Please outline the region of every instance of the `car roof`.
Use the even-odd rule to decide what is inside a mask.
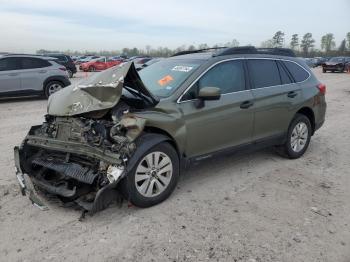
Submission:
[[[50,60],[55,59],[55,58],[48,56],[36,55],[20,54],[4,54],[6,55],[1,56],[1,58],[8,57],[22,57],[37,58],[46,60]]]
[[[216,56],[214,52],[205,52],[203,53],[198,53],[188,54],[171,57],[167,59],[171,59],[178,60],[176,59],[191,60],[208,60],[216,58],[215,60],[223,60],[233,58],[266,58],[288,60],[293,60],[294,61],[299,59],[297,57],[283,56],[279,55],[259,54],[236,54],[220,56]]]
[[[230,47],[232,48],[224,47],[218,47],[205,49],[186,51],[182,51],[173,55],[172,58],[185,59],[195,59],[208,60],[215,57],[219,60],[221,58],[238,57],[236,58],[243,57],[273,58],[284,58],[286,57],[291,58],[295,58],[295,53],[291,49],[283,48],[258,48],[251,46],[243,46],[241,47]]]

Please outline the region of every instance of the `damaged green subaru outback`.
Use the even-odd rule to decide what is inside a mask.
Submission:
[[[305,63],[296,57],[292,51],[287,49],[262,49],[251,47],[238,47],[182,52],[137,71],[132,62],[123,63],[63,89],[50,97],[45,120],[41,125],[33,126],[21,145],[14,148],[16,174],[23,193],[36,205],[42,208],[47,208],[46,200],[52,197],[58,198],[65,203],[76,204],[85,211],[94,213],[105,208],[115,199],[126,199],[136,206],[147,207],[160,203],[172,193],[178,181],[180,173],[191,163],[212,157],[218,154],[241,151],[247,148],[258,148],[274,146],[288,158],[294,159],[303,155],[309,144],[311,136],[324,124],[326,108],[325,95],[326,87],[318,81]]]

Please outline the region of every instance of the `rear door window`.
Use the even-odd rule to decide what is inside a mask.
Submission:
[[[20,59],[22,60],[21,61],[22,69],[29,69],[42,68],[47,67],[51,65],[48,61],[42,59],[36,58],[24,57]]]
[[[304,81],[309,77],[309,73],[303,68],[301,66],[294,62],[288,61],[283,61],[284,65],[286,66],[288,70],[291,74],[296,82],[300,82]]]
[[[293,82],[291,79],[283,66],[279,60],[277,63],[279,72],[280,74],[280,76],[282,84],[289,84]]]
[[[0,59],[0,71],[20,70],[21,69],[20,66],[19,59],[14,57],[8,57],[10,58],[6,58]]]
[[[274,86],[281,85],[281,81],[277,64],[274,60],[264,59],[250,59],[252,60],[247,60],[250,76],[252,80],[254,89],[255,88],[260,88]]]

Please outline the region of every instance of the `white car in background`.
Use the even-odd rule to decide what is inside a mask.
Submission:
[[[0,56],[0,97],[24,96],[27,95],[44,95],[48,97],[54,93],[70,84],[68,77],[67,69],[63,66],[55,62],[53,58],[31,55],[6,54]]]

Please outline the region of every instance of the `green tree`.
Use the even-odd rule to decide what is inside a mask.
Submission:
[[[230,42],[229,42],[227,46],[230,47],[238,47],[240,43],[239,42],[237,39],[234,39]]]
[[[347,40],[347,47],[350,51],[350,32],[348,32],[346,36]]]
[[[299,45],[299,39],[298,34],[293,34],[291,40],[290,45],[291,49],[296,50]]]
[[[334,35],[331,33],[329,33],[327,34],[323,36],[322,35],[321,42],[321,49],[325,50],[327,52],[331,51],[335,46],[336,45],[334,39]]]
[[[272,39],[273,47],[282,47],[284,43],[284,36],[285,34],[281,31],[277,31],[273,37]]]
[[[198,49],[206,49],[210,47],[205,43],[201,44],[199,44]]]
[[[188,48],[189,51],[197,50],[196,49],[194,45],[190,45]]]
[[[305,56],[306,55],[308,54],[310,49],[314,47],[315,40],[312,38],[312,34],[310,33],[306,33],[303,37],[303,38],[300,45]]]
[[[341,43],[338,49],[339,53],[343,55],[345,53],[346,49],[346,41],[344,38],[341,42]]]

